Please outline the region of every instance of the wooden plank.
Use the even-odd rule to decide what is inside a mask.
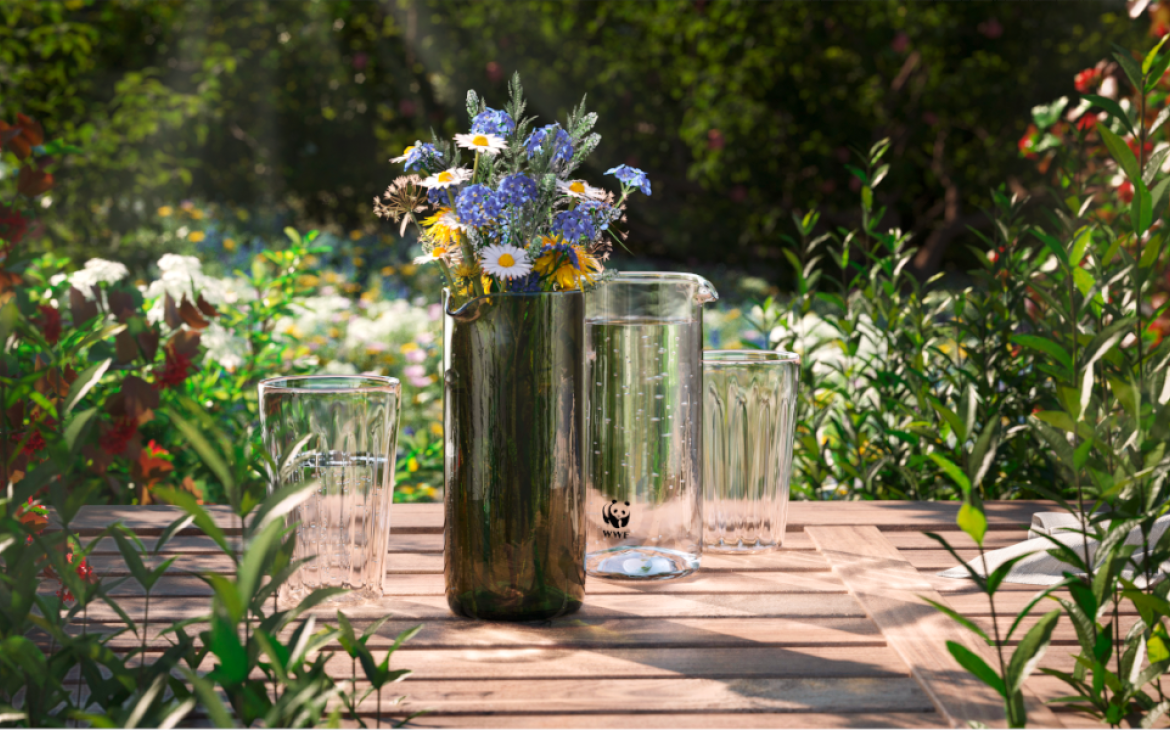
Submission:
[[[455,619],[428,621],[408,645],[412,649],[445,648],[634,648],[735,647],[885,647],[887,642],[871,621],[865,618],[786,619],[782,618],[704,619],[583,618],[578,615],[542,622],[512,624]],[[368,648],[382,650],[389,647],[397,635],[420,622],[413,620],[390,620],[367,641]],[[158,633],[169,627],[165,620],[155,623],[152,604],[152,622],[147,628],[148,644],[165,650],[170,641]],[[110,638],[108,646],[116,652],[140,647],[141,640],[135,635],[128,633]],[[116,624],[90,624],[86,630],[90,633],[111,633],[123,627]],[[187,633],[195,635],[208,628],[206,624],[192,624]],[[361,633],[369,624],[369,620],[353,620],[354,628]],[[75,624],[68,630],[79,635],[84,627]],[[331,623],[331,616],[321,616],[320,621]],[[282,638],[291,634],[294,628],[288,628]]]
[[[721,555],[713,553],[703,554],[701,561],[701,572],[735,572],[739,573],[780,571],[789,572],[828,572],[828,564],[820,554],[810,551],[775,551],[752,555]],[[405,552],[390,552],[387,561],[387,571],[393,573],[441,573],[443,569],[443,555],[439,553]]]
[[[673,713],[638,713],[616,714],[511,714],[473,715],[426,714],[411,720],[410,726],[424,728],[563,728],[577,730],[630,727],[635,726],[649,730],[692,729],[731,727],[750,729],[785,728],[926,728],[939,727],[943,719],[935,712],[859,713],[811,713],[797,712],[785,713],[763,712],[729,713],[699,712]],[[395,715],[396,720],[406,717]]]
[[[719,594],[670,595],[636,594],[588,596],[579,612],[567,618],[574,619],[605,618],[701,619],[710,618],[786,618],[818,620],[822,618],[863,618],[867,614],[850,594]],[[444,596],[420,596],[411,598],[387,597],[378,602],[345,608],[346,615],[355,620],[373,620],[388,615],[401,619],[441,620],[454,618]],[[173,622],[206,615],[209,609],[207,601],[193,601],[185,597],[152,597],[150,611],[151,620]],[[88,621],[104,623],[121,623],[121,618],[111,609],[100,602],[88,606]],[[131,618],[137,621],[144,615],[144,598],[135,596],[117,599],[119,604]],[[336,607],[321,606],[310,612],[325,618],[336,616]]]
[[[942,550],[941,544],[919,532],[891,531],[883,528],[883,534],[892,545],[904,554],[914,550]],[[984,546],[987,551],[1010,546],[1027,539],[1027,530],[1022,526],[1017,529],[1005,529],[988,532],[984,540]],[[951,546],[957,549],[977,549],[975,542],[963,532],[953,530],[931,531],[945,538]]]
[[[88,505],[81,508],[70,527],[80,535],[96,534],[114,522],[120,522],[139,536],[156,536],[184,512],[180,509],[166,505],[132,506],[110,506]],[[394,504],[391,511],[391,531],[398,534],[437,533],[442,531],[443,517],[442,504]],[[239,520],[227,505],[204,505],[204,509],[210,514],[217,526],[230,534],[237,534],[239,530]],[[197,530],[190,530],[187,534],[199,534]]]
[[[924,602],[922,596],[940,602],[944,600],[883,536],[877,527],[812,527],[807,530],[824,555],[886,637],[892,648],[899,653],[937,709],[953,727],[967,726],[970,722],[1003,723],[1002,702],[998,695],[959,666],[947,652],[944,642],[955,641],[992,661],[989,649],[943,614]],[[1054,714],[1033,698],[1029,698],[1029,713],[1039,725],[1060,727],[1061,723]]]
[[[769,678],[711,679],[674,677],[657,679],[594,679],[569,676],[562,679],[489,679],[473,682],[434,680],[410,680],[387,691],[387,696],[407,695],[407,710],[427,709],[441,714],[528,713],[587,713],[612,714],[615,708],[622,708],[630,718],[623,726],[636,726],[640,712],[831,712],[836,713],[929,712],[934,709],[915,682],[908,678]],[[375,697],[369,698],[361,707],[365,712],[374,709]]]

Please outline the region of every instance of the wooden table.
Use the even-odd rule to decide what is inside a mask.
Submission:
[[[372,647],[378,656],[398,632],[422,621],[426,628],[395,656],[395,666],[415,671],[395,692],[408,695],[407,710],[429,709],[418,726],[523,727],[798,727],[965,726],[969,720],[1002,725],[1000,698],[954,664],[944,646],[949,638],[984,653],[990,650],[920,598],[942,600],[990,630],[991,612],[972,582],[935,576],[955,562],[922,531],[939,531],[972,558],[974,544],[955,529],[956,503],[795,503],[791,505],[786,543],[781,551],[753,557],[704,556],[700,573],[688,580],[654,585],[591,581],[583,610],[563,619],[529,624],[483,623],[452,616],[443,597],[441,505],[394,505],[390,563],[395,591],[379,604],[347,610],[356,625],[392,613]],[[150,621],[173,621],[206,614],[208,590],[199,579],[176,572],[155,587]],[[179,513],[168,507],[86,507],[73,526],[91,535],[117,519],[147,541]],[[1052,508],[1036,501],[988,503],[988,547],[1002,547],[1021,540],[1032,513]],[[1067,693],[1057,680],[1033,675],[1029,719],[1031,727],[1093,724],[1076,715],[1055,714],[1039,701]],[[181,556],[175,571],[230,568],[206,536],[180,536],[168,548]],[[1071,626],[1063,619],[1044,665],[1070,670],[1076,642]],[[1037,591],[1036,586],[1008,585],[999,600],[1001,630]],[[99,546],[91,562],[103,577],[127,574],[112,542]],[[118,616],[97,606],[89,611],[90,622],[116,624]],[[141,610],[132,596],[136,585],[129,581],[119,588],[127,611]],[[226,508],[213,507],[218,522],[232,527]],[[349,677],[349,660],[336,662],[338,676]],[[133,636],[114,646],[136,646]]]

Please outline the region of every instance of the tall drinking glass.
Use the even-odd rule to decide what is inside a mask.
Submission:
[[[620,579],[659,580],[685,576],[698,568],[702,551],[701,426],[702,400],[702,305],[718,298],[712,284],[695,275],[667,273],[622,273],[604,282],[586,296],[587,469],[588,488],[586,570],[590,576]]]
[[[747,553],[774,550],[783,544],[787,513],[795,426],[795,408],[800,376],[800,356],[788,352],[736,350],[708,350],[703,352],[704,402],[704,492],[705,550]]]
[[[333,599],[344,604],[382,597],[393,484],[397,430],[400,405],[400,384],[396,379],[378,376],[306,376],[265,379],[259,386],[261,421],[265,443],[275,462],[282,467],[273,486],[314,481],[312,495],[287,515],[288,524],[297,524],[294,560],[310,558],[279,590],[278,601],[295,603],[318,588],[344,588],[350,591]]]

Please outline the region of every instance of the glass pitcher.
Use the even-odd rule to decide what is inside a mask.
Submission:
[[[586,572],[592,576],[618,579],[661,580],[686,576],[699,567],[703,539],[701,466],[702,442],[702,305],[718,298],[711,283],[693,274],[648,272],[618,274],[587,294],[585,324],[587,409],[586,426],[587,439]]]

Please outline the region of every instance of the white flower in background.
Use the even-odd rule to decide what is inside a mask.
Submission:
[[[472,171],[465,168],[451,168],[437,173],[425,179],[420,183],[423,187],[432,188],[443,189],[459,185],[469,180],[472,175]]]
[[[431,251],[413,259],[414,265],[420,265],[440,260],[446,260],[449,256],[449,252],[447,247],[440,245],[435,245]]]
[[[201,342],[207,349],[207,356],[210,361],[216,362],[230,372],[234,372],[245,363],[248,350],[248,341],[234,332],[223,327],[216,322],[212,322],[202,334]]]
[[[159,259],[160,278],[149,285],[144,292],[144,298],[154,301],[147,313],[149,322],[157,322],[163,320],[165,307],[165,295],[169,294],[177,304],[184,296],[193,303],[200,295],[209,303],[216,306],[233,303],[250,295],[245,283],[238,280],[210,277],[203,273],[201,263],[196,257],[173,254],[166,254]]]
[[[328,375],[358,375],[358,369],[352,363],[337,361],[330,361],[318,370],[317,374]]]
[[[70,285],[84,293],[87,298],[93,298],[92,288],[100,284],[112,284],[128,276],[129,272],[126,266],[121,263],[95,258],[86,262],[83,269],[73,273],[69,278]]]
[[[455,134],[456,144],[460,147],[490,156],[494,156],[506,148],[506,142],[504,138],[495,135],[478,133]]]
[[[481,252],[481,261],[483,269],[486,273],[501,278],[509,279],[528,275],[532,269],[532,265],[525,250],[510,245],[495,245],[484,248]]]
[[[583,181],[577,180],[570,181],[558,180],[556,184],[558,191],[571,197],[580,199],[597,200],[604,200],[606,196],[606,190],[589,185]]]

